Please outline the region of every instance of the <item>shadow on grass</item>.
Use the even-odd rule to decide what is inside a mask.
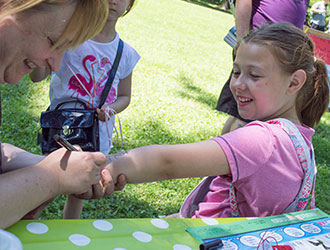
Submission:
[[[130,127],[126,128],[124,132],[124,149],[130,149],[147,145],[159,144],[181,144],[193,142],[193,138],[190,135],[182,136],[171,133],[166,127],[166,120],[165,122],[166,117],[163,117],[164,121],[161,121],[159,117],[150,117],[149,119],[147,118],[138,124],[138,126]],[[113,149],[112,149],[111,153],[119,152],[120,148],[120,142],[115,142],[116,137],[114,137]]]
[[[121,218],[154,218],[163,215],[173,214],[178,212],[185,198],[194,187],[199,182],[201,178],[192,178],[188,181],[182,180],[173,180],[133,185],[133,184],[126,186],[124,191],[116,192],[108,197],[96,200],[84,201],[84,204],[81,217],[83,219]],[[40,217],[40,219],[57,219],[63,217],[63,209],[66,197],[65,195],[60,195],[51,203],[45,208]]]
[[[110,196],[109,197],[95,200],[84,201],[83,209],[81,215],[81,219],[94,219],[117,218],[153,218],[158,216],[158,210],[153,206],[146,201],[140,200],[134,193],[130,193],[123,191],[121,192],[117,192]],[[63,218],[63,210],[66,197],[65,195],[60,195],[51,203],[46,207],[39,218],[40,219],[56,219]]]
[[[180,91],[178,92],[181,97],[191,99],[208,106],[213,110],[215,109],[218,99],[219,98],[205,91],[201,88],[197,86],[195,86],[193,80],[185,75],[185,74],[181,72],[177,78],[177,82],[178,81],[180,85],[182,85],[185,90],[186,91]]]
[[[320,208],[320,209],[328,214],[330,213],[330,206],[329,201],[330,191],[329,187],[330,183],[330,143],[329,139],[330,129],[330,125],[326,122],[321,121],[315,130],[315,133],[313,137],[313,143],[315,155],[315,159],[317,168],[317,175],[315,187],[315,195],[316,207]],[[327,122],[330,120],[330,113],[328,112],[323,115]]]
[[[318,164],[325,163],[327,162],[329,167],[330,165],[330,143],[329,138],[330,126],[323,123],[320,123],[316,129],[315,136],[314,134],[313,140],[316,162]]]

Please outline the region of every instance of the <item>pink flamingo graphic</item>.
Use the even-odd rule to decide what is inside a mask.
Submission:
[[[86,62],[89,61],[93,62],[96,60],[95,56],[91,55],[87,55],[83,60],[83,65],[90,79],[88,83],[86,79],[83,75],[82,75],[79,73],[72,76],[69,80],[69,89],[70,89],[74,90],[77,94],[78,97],[78,95],[85,96],[91,93],[90,91],[92,90],[93,86],[93,80],[91,75],[88,69],[87,70]]]
[[[89,82],[83,75],[79,73],[72,76],[69,80],[69,89],[73,89],[76,94],[77,99],[79,95],[84,96],[88,95],[92,99],[92,103],[95,96],[101,96],[104,86],[99,86],[106,80],[110,70],[106,74],[105,69],[106,64],[110,64],[110,69],[112,65],[108,58],[105,57],[101,59],[100,63],[97,62],[96,57],[92,55],[87,55],[83,60],[83,66],[89,77]],[[100,75],[99,79],[95,80],[94,64],[98,65],[97,68],[98,71],[102,71]],[[110,93],[106,101],[108,102],[111,95],[113,100],[116,93],[115,88],[111,88]],[[91,66],[92,74],[88,69],[86,65],[88,60],[91,62]],[[68,64],[68,67],[72,70]]]

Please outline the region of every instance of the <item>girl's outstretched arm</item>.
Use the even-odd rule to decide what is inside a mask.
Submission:
[[[119,174],[124,174],[126,177],[127,183],[138,183],[156,181],[170,179],[192,177],[198,177],[222,175],[230,173],[230,169],[225,155],[221,147],[213,140],[206,141],[188,144],[174,145],[154,145],[146,146],[108,156],[108,163],[106,167],[111,173],[113,179],[116,180]]]

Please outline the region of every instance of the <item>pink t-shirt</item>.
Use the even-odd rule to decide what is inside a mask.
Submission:
[[[231,171],[231,175],[216,177],[211,183],[209,187],[209,191],[199,206],[198,210],[193,212],[193,218],[210,217],[231,217],[231,210],[229,202],[229,185],[231,180],[236,190],[236,195],[240,216],[246,217],[265,216],[280,214],[285,210],[294,199],[299,191],[304,175],[292,141],[284,130],[278,126],[264,122],[254,121],[239,129],[214,139],[222,148],[227,158]],[[312,140],[314,132],[312,128],[296,125],[310,149]]]

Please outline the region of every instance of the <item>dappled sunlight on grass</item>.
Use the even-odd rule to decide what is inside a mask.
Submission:
[[[328,160],[324,162],[321,164],[317,164],[318,172],[316,180],[315,197],[316,203],[316,207],[317,207],[326,212],[329,214],[330,208],[329,200],[330,194],[330,165],[330,161],[328,158]],[[328,157],[330,152],[328,150]]]
[[[178,83],[183,86],[182,87],[182,88],[178,90],[179,95],[184,98],[191,99],[202,104],[204,104],[208,105],[210,109],[214,110],[216,106],[220,92],[218,93],[212,94],[204,90],[209,90],[206,88],[199,87],[195,85],[194,84],[193,79],[190,78],[186,76],[181,72],[177,79]],[[207,85],[207,82],[204,84]]]

